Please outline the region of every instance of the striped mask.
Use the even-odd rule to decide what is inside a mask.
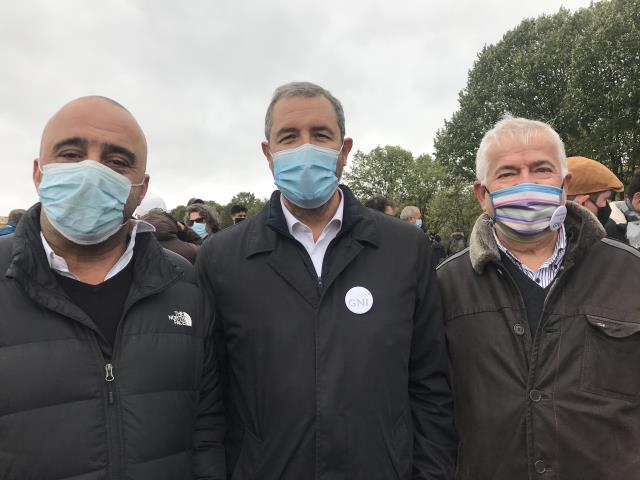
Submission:
[[[493,222],[498,229],[507,236],[518,241],[535,241],[548,229],[555,230],[559,229],[566,215],[566,207],[562,206],[563,198],[563,189],[558,187],[548,185],[531,183],[522,183],[489,193],[493,208]]]

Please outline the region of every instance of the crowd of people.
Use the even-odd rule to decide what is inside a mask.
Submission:
[[[200,479],[205,480],[397,479],[432,480],[632,480],[640,478],[640,296],[640,178],[634,177],[622,202],[611,200],[625,188],[612,172],[593,159],[567,156],[559,133],[542,121],[506,116],[486,132],[477,150],[474,193],[483,211],[468,237],[456,231],[444,247],[437,233],[425,233],[421,209],[410,205],[401,209],[379,195],[362,204],[340,179],[352,147],[341,102],[323,87],[307,82],[292,82],[277,88],[266,110],[262,150],[277,187],[263,209],[250,217],[242,204],[231,207],[234,225],[222,230],[219,213],[200,198],[189,199],[184,218],[173,218],[162,199],[148,192],[147,143],[142,129],[128,109],[106,97],[83,97],[65,104],[45,125],[32,173],[40,201],[24,212],[9,215],[9,232],[0,239],[0,479]]]

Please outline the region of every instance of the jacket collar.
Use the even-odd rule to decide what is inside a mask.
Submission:
[[[565,259],[566,263],[574,263],[580,259],[592,245],[605,237],[605,231],[595,216],[587,209],[573,202],[567,202],[567,215],[565,223],[568,244]],[[472,267],[477,273],[482,274],[488,263],[501,263],[500,253],[493,234],[493,226],[491,218],[486,214],[482,214],[476,221],[470,237],[469,248],[469,254]]]
[[[70,302],[58,282],[54,273],[49,266],[40,236],[40,215],[41,207],[38,203],[29,209],[19,224],[16,231],[9,266],[5,275],[16,280],[31,299],[48,308],[78,321],[94,329],[95,327],[82,310]],[[162,290],[182,276],[184,272],[166,259],[160,246],[151,232],[141,232],[137,234],[134,252],[133,282],[125,310],[132,304],[141,298]]]
[[[275,249],[279,238],[284,237],[293,239],[288,230],[280,199],[281,192],[277,190],[272,193],[270,200],[262,211],[256,216],[254,221],[248,222],[247,257],[258,253],[269,252]],[[348,187],[344,185],[340,185],[344,200],[344,208],[342,226],[338,236],[351,232],[351,236],[356,240],[365,242],[375,247],[379,247],[379,238],[372,214],[367,208],[362,206]],[[264,228],[265,224],[268,228]]]

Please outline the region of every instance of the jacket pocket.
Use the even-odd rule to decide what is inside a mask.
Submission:
[[[396,422],[393,427],[391,434],[391,442],[393,451],[392,460],[395,469],[399,479],[410,479],[412,472],[412,446],[413,442],[412,435],[406,422],[404,413]]]
[[[638,401],[640,397],[640,323],[616,320],[587,314],[586,319],[588,323],[585,339],[585,344],[581,378],[581,388],[590,393],[632,401]]]
[[[263,441],[245,428],[240,453],[232,476],[232,480],[256,480],[260,478],[260,471],[263,459]]]

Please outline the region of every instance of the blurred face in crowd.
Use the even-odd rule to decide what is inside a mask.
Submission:
[[[195,223],[205,223],[205,219],[201,216],[199,212],[190,212],[187,220],[188,226],[192,226]]]
[[[247,212],[241,211],[237,213],[236,212],[233,216],[232,214],[232,219],[234,224],[244,220],[247,218]]]
[[[271,171],[273,172],[273,162],[270,154],[285,150],[293,149],[305,144],[311,144],[340,151],[336,169],[336,175],[339,179],[346,164],[348,154],[352,146],[352,139],[346,138],[342,141],[335,110],[330,100],[321,95],[311,97],[282,97],[274,105],[272,113],[272,125],[268,141],[262,142],[262,150],[268,160]]]
[[[594,193],[590,194],[578,195],[574,198],[574,202],[578,203],[591,211],[592,213],[597,214],[599,208],[606,207],[607,203],[612,199],[613,195],[613,191],[606,191],[602,192]]]
[[[40,184],[42,177],[38,164],[78,162],[89,159],[97,161],[127,178],[134,184],[144,182],[143,186],[132,188],[124,209],[124,217],[129,219],[144,196],[148,187],[149,176],[145,174],[147,155],[146,141],[143,132],[131,114],[125,109],[106,99],[95,97],[88,97],[75,100],[67,104],[50,119],[43,132],[39,158],[33,161],[33,181],[37,188]]]
[[[488,163],[486,185],[482,185],[478,180],[474,184],[474,192],[484,211],[492,217],[493,211],[489,195],[486,191],[492,192],[523,183],[534,183],[561,187],[563,183],[560,163],[556,156],[556,152],[553,141],[541,132],[532,136],[527,145],[517,138],[506,138],[494,144],[487,153]],[[570,174],[564,178],[565,188],[570,180]]]

